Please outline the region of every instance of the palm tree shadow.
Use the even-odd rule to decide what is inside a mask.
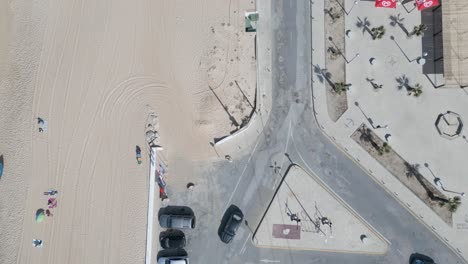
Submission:
[[[366,142],[370,143],[374,149],[378,150],[379,148],[378,144],[374,141],[374,137],[370,128],[364,126],[358,129],[358,130],[360,133],[360,140]]]
[[[409,31],[408,31],[403,23],[403,22],[405,18],[401,17],[400,18],[400,13],[395,16],[396,15],[390,15],[389,19],[391,20],[390,25],[394,27],[398,25],[403,32],[408,36],[410,35]]]
[[[357,20],[356,25],[360,30],[361,28],[363,35],[366,32],[371,36],[373,37],[373,35],[370,29],[371,24],[367,17],[366,17],[363,19],[362,19],[359,17],[357,17],[358,21]]]
[[[415,177],[415,178],[424,189],[426,192],[429,198],[433,201],[437,201],[440,203],[445,203],[449,201],[447,199],[436,196],[433,191],[429,188],[428,183],[428,182],[424,180],[422,175],[419,172],[420,164],[411,164],[405,161],[404,166],[405,164],[406,170],[406,175],[408,178]]]
[[[320,68],[320,66],[318,65],[313,65],[314,71],[314,72],[317,76],[317,77],[321,84],[322,83],[326,82],[333,87],[334,87],[334,83],[331,81],[332,75],[328,70],[324,68]]]
[[[409,84],[409,80],[407,76],[405,74],[395,79],[398,85],[397,86],[398,90],[402,90],[404,87],[407,91],[408,90],[411,88]]]

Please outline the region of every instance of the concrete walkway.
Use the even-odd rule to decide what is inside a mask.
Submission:
[[[256,237],[257,246],[261,247],[306,250],[311,250],[368,254],[384,254],[387,250],[389,242],[356,213],[315,175],[309,174],[299,167],[294,165],[289,169],[264,218],[257,232]]]
[[[372,2],[361,1],[346,18],[346,27],[353,30],[352,43],[348,38],[346,49],[348,57],[353,57],[356,52],[361,53],[359,58],[347,66],[347,82],[352,82],[353,86],[348,94],[349,110],[335,123],[330,120],[327,111],[325,87],[318,79],[316,74],[312,74],[313,78],[313,94],[315,117],[323,131],[338,147],[363,168],[417,218],[437,235],[456,252],[466,259],[468,258],[468,244],[467,233],[463,227],[468,225],[468,205],[464,204],[454,216],[454,226],[449,226],[443,221],[418,198],[349,137],[359,125],[367,121],[360,109],[353,104],[358,101],[379,125],[389,125],[389,129],[378,129],[374,131],[382,137],[391,130],[390,145],[409,162],[424,164],[426,160],[431,164],[437,164],[447,178],[467,163],[458,161],[456,166],[444,165],[445,161],[452,165],[451,159],[463,159],[466,155],[461,136],[456,142],[441,141],[432,134],[427,136],[421,131],[432,131],[436,116],[434,112],[447,111],[446,107],[458,108],[451,111],[467,111],[464,91],[460,90],[444,91],[436,90],[429,85],[416,62],[408,62],[396,45],[389,37],[394,34],[396,39],[399,28],[389,28],[389,14],[401,14],[407,16],[408,27],[420,23],[417,12],[409,14],[400,6],[395,10],[374,9]],[[313,22],[312,29],[314,33],[312,63],[323,68],[325,64],[326,48],[328,47],[327,38],[324,34],[324,0],[315,0],[313,6]],[[421,98],[408,97],[405,91],[397,91],[395,79],[401,72],[410,73],[413,79],[423,85],[424,92]],[[383,40],[372,41],[367,34],[363,35],[354,27],[358,15],[362,18],[369,16],[373,26],[385,25],[387,32]],[[375,92],[365,80],[366,76],[376,74],[378,82],[383,83],[385,92],[376,97],[381,91]],[[416,57],[422,52],[417,40],[412,39],[408,45],[409,57]],[[464,179],[446,178],[452,188],[462,188],[468,186]],[[372,66],[369,62],[372,53],[386,55],[376,61],[380,64]],[[432,175],[424,166],[420,173],[432,181]],[[350,10],[354,1],[346,1],[345,9]],[[423,124],[418,125],[418,118],[424,119]],[[452,148],[455,143],[459,148]]]

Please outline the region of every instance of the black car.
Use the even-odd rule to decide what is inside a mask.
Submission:
[[[425,255],[419,253],[415,253],[410,256],[410,264],[435,264],[434,260],[431,258]]]
[[[159,236],[161,247],[165,249],[182,248],[186,246],[186,240],[184,232],[180,230],[174,229],[170,229],[160,233],[160,238]]]
[[[242,222],[244,217],[243,213],[242,212],[237,206],[233,205],[231,205],[226,212],[223,218],[222,223],[219,230],[218,229],[218,233],[221,239],[224,243],[230,243],[235,235],[237,230]]]

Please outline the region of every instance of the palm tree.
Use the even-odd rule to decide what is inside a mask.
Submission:
[[[449,198],[448,203],[447,203],[449,207],[449,211],[453,213],[457,211],[458,208],[461,204],[461,200],[460,196],[456,196],[452,198]]]
[[[363,34],[367,31],[371,36],[372,34],[369,28],[370,28],[371,24],[367,17],[366,17],[362,20],[358,16],[358,20],[356,24],[357,27],[362,30]]]
[[[408,90],[408,95],[413,95],[415,97],[419,97],[422,93],[422,86],[418,83],[417,83],[413,86],[415,87],[409,87]]]
[[[368,128],[363,126],[357,130],[361,133],[360,137],[360,141],[361,140],[365,142],[374,142],[374,140],[373,136],[371,132],[371,129]]]
[[[379,151],[380,148],[377,143],[375,143],[373,134],[371,129],[364,126],[363,126],[357,130],[361,133],[360,138],[361,141],[367,142],[371,144],[373,148]]]
[[[371,29],[372,37],[374,40],[377,39],[381,39],[384,35],[386,30],[385,29],[383,25],[382,26],[376,27],[375,27]]]
[[[337,11],[335,12],[333,8],[334,7],[327,9],[324,10],[326,14],[328,14],[332,20],[332,22],[334,22],[341,17],[342,11],[340,12],[341,11]]]
[[[336,48],[330,46],[330,48],[329,46],[327,50],[330,54],[330,58],[332,59],[336,59],[340,54],[341,56],[341,51],[336,49]]]
[[[420,164],[411,164],[407,162],[405,162],[406,172],[406,176],[409,177],[418,176],[419,174],[419,172]]]
[[[379,155],[383,155],[385,153],[389,153],[391,149],[390,145],[386,142],[383,143],[383,144],[378,150]]]
[[[341,94],[341,92],[343,92],[347,90],[348,90],[351,85],[352,84],[347,84],[343,82],[335,82],[333,86],[333,89],[336,93]]]
[[[410,35],[413,36],[413,35],[420,36],[424,36],[424,32],[427,30],[427,26],[425,24],[421,24],[417,26],[414,26],[413,30]]]

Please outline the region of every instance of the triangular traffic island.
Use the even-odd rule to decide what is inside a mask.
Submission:
[[[292,166],[285,177],[267,211],[255,235],[255,242],[258,247],[327,251],[369,254],[384,254],[387,250],[389,242],[359,216],[343,201],[314,175],[309,174],[297,166]]]

